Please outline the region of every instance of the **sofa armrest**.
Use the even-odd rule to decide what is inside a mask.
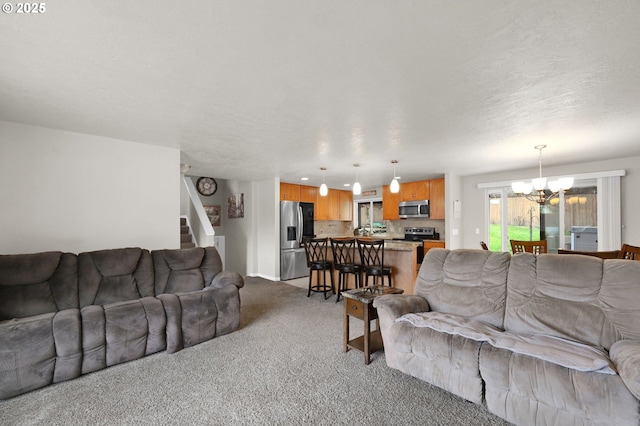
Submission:
[[[412,295],[383,295],[374,299],[373,304],[378,311],[383,311],[389,317],[395,319],[407,313],[428,312],[430,308],[427,300],[420,296]]]
[[[222,271],[215,276],[211,283],[209,287],[214,288],[221,288],[225,287],[229,285],[234,285],[238,288],[242,288],[244,285],[244,281],[241,275],[237,273],[229,271]]]
[[[621,340],[612,345],[609,355],[621,378],[630,391],[636,398],[640,399],[640,340]]]

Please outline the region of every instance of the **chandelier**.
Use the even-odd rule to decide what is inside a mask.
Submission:
[[[534,201],[541,205],[545,204],[548,201],[559,194],[560,190],[565,191],[571,188],[574,181],[574,177],[564,177],[557,180],[551,181],[548,182],[548,187],[551,193],[548,197],[545,193],[545,188],[547,185],[547,179],[542,176],[542,151],[547,145],[538,145],[533,147],[539,151],[539,177],[534,179],[530,183],[520,182],[512,182],[512,191],[518,196],[522,196],[531,201]]]

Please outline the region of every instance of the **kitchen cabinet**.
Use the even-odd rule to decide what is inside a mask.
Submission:
[[[300,185],[300,201],[303,202],[316,203],[318,195],[318,188],[312,186]]]
[[[353,195],[351,191],[339,191],[339,221],[353,221]]]
[[[322,196],[318,195],[314,211],[315,220],[353,221],[353,200],[351,191],[344,191],[332,189],[329,189],[327,196]]]
[[[329,188],[327,196],[318,196],[314,211],[315,220],[339,220],[340,200],[340,191]]]
[[[445,182],[444,178],[439,178],[437,179],[433,179],[429,181],[430,203],[430,219],[445,219]]]
[[[424,240],[423,242],[424,254],[426,255],[428,251],[432,248],[445,248],[445,242],[443,241],[432,241]]]
[[[429,192],[429,181],[423,180],[422,181],[408,182],[400,184],[400,201],[428,200],[430,195]]]
[[[389,184],[382,187],[382,198],[383,216],[383,220],[399,220],[399,210],[398,206],[400,201],[400,193],[391,193]]]
[[[293,201],[300,201],[300,185],[287,183],[282,183],[281,181],[280,186],[280,200]]]

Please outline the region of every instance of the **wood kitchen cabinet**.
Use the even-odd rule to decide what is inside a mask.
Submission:
[[[312,186],[300,185],[300,201],[303,202],[315,203],[317,202],[318,192],[318,188]]]
[[[300,185],[287,183],[282,183],[281,181],[280,186],[280,200],[291,201],[300,201],[300,196],[301,194],[300,189]]]
[[[430,203],[430,219],[445,219],[445,182],[444,178],[439,178],[437,179],[433,179],[429,181]]]
[[[316,204],[314,208],[314,216],[315,220],[339,220],[340,212],[340,190],[329,189],[327,196],[322,196],[318,195]]]
[[[400,192],[396,193],[391,193],[389,184],[382,187],[382,198],[383,216],[383,220],[399,220],[399,210],[398,206],[400,201]]]
[[[432,241],[424,240],[423,242],[424,254],[426,255],[428,251],[432,248],[445,248],[445,242],[443,241]]]
[[[339,191],[339,216],[338,220],[343,221],[353,221],[353,195],[351,191]]]
[[[422,181],[408,182],[400,184],[400,201],[428,200],[430,195],[429,190],[429,181],[425,180]]]

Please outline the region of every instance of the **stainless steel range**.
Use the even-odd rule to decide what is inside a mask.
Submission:
[[[392,240],[398,241],[421,242],[425,240],[439,240],[439,233],[437,233],[433,227],[404,227],[404,238],[395,238]],[[421,264],[424,258],[424,248],[422,244],[417,247],[417,263]]]

